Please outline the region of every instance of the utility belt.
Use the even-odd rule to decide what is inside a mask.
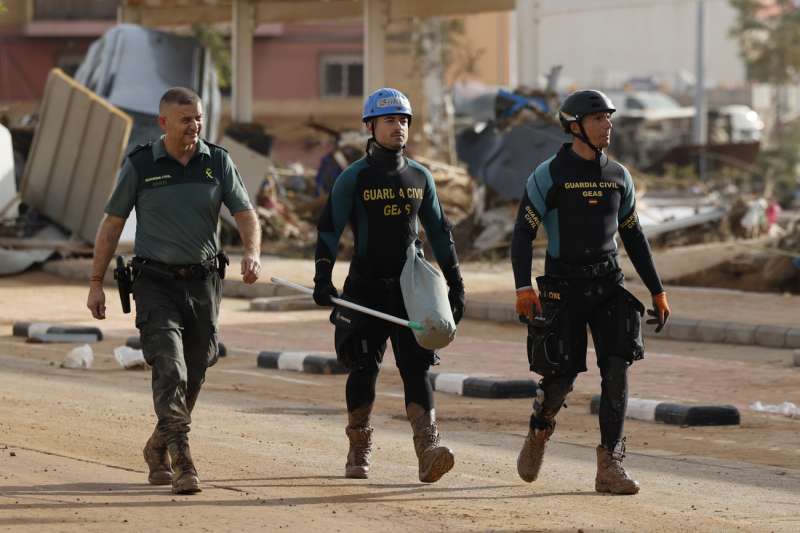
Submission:
[[[610,254],[600,261],[583,265],[566,263],[546,255],[545,268],[546,275],[556,278],[590,279],[601,278],[620,271],[620,269],[616,254]]]
[[[174,265],[143,257],[134,257],[131,262],[134,279],[143,274],[159,279],[172,280],[182,280],[186,281],[207,279],[215,272],[219,274],[220,279],[224,279],[226,267],[229,263],[228,256],[223,252],[219,252],[215,257],[199,263]]]
[[[400,288],[399,275],[395,276],[387,276],[382,273],[376,272],[374,268],[365,259],[356,257],[351,260],[348,276],[348,280],[354,289],[360,291],[388,291]]]

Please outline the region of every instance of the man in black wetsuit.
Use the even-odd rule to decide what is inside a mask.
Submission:
[[[519,209],[512,239],[512,261],[517,292],[517,312],[529,322],[528,352],[531,370],[543,376],[533,407],[529,431],[518,459],[518,472],[523,481],[532,482],[538,477],[546,444],[555,429],[555,418],[579,373],[586,371],[587,324],[591,331],[602,379],[599,418],[602,442],[596,449],[598,466],[595,487],[598,492],[636,494],[640,484],[628,476],[622,465],[625,450],[623,429],[627,400],[627,368],[644,356],[640,321],[645,307],[623,287],[623,276],[618,265],[615,235],[618,231],[635,269],[651,293],[654,310],[648,311],[659,332],[670,314],[666,296],[654,265],[649,246],[636,216],[634,183],[628,169],[609,159],[603,151],[610,144],[611,116],[615,109],[609,98],[599,91],[585,90],[568,95],[560,110],[560,119],[565,130],[574,137],[573,142],[564,145],[556,155],[539,165],[529,178]],[[538,295],[531,282],[532,242],[540,225],[545,227],[548,239],[544,276],[537,278]]]
[[[331,278],[341,233],[348,223],[355,237],[354,254],[341,298],[403,318],[407,317],[400,288],[399,277],[404,265],[408,246],[418,238],[418,219],[422,224],[449,287],[449,298],[455,321],[460,321],[464,306],[464,289],[450,227],[438,199],[433,178],[428,169],[403,155],[413,111],[406,96],[395,89],[383,88],[367,97],[362,118],[372,134],[365,157],[353,163],[337,178],[318,225],[319,236],[316,250],[314,299],[321,306],[331,305],[330,297],[338,295]],[[433,395],[427,369],[439,359],[434,352],[419,346],[410,330],[345,308],[336,307],[331,316],[335,329],[336,358],[349,369],[346,390],[348,424],[345,430],[350,442],[345,472],[347,478],[366,478],[369,472],[372,428],[369,423],[375,396],[375,387],[387,340],[391,339],[395,359],[404,385],[406,411],[413,430],[413,439],[419,463],[419,480],[434,483],[454,466],[454,456],[450,449],[441,445],[435,417]]]

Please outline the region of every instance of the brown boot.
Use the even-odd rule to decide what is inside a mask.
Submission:
[[[548,428],[538,429],[531,428],[525,439],[524,443],[517,460],[517,470],[520,478],[526,482],[531,483],[537,479],[542,463],[547,441],[549,440],[555,429],[555,423],[553,420]]]
[[[420,405],[411,403],[407,407],[407,415],[412,427],[414,444],[419,463],[419,478],[421,482],[432,483],[438,481],[442,476],[454,467],[454,456],[452,450],[444,446],[440,446],[440,437],[435,419],[435,410],[426,411]]]
[[[372,404],[365,406],[348,413],[348,424],[346,428],[346,433],[349,440],[349,448],[345,470],[345,478],[367,479],[369,470],[371,450],[371,439],[373,428],[369,426],[369,419],[372,408]]]
[[[597,472],[595,486],[595,490],[602,493],[625,494],[635,494],[639,492],[640,488],[638,482],[629,477],[622,465],[625,450],[624,441],[620,441],[613,450],[609,450],[601,445],[597,447]]]
[[[198,475],[192,460],[189,446],[187,441],[180,440],[169,444],[168,449],[173,462],[174,472],[172,478],[172,492],[175,494],[193,494],[201,491]]]
[[[146,444],[143,450],[143,456],[149,468],[148,483],[155,485],[167,485],[171,483],[173,471],[172,472],[170,459],[166,443],[163,437],[157,429],[155,429]]]

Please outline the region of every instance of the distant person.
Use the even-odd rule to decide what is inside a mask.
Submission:
[[[337,257],[340,236],[347,225],[351,225],[355,239],[355,250],[341,298],[403,318],[407,318],[399,280],[408,248],[418,237],[420,221],[449,287],[448,297],[456,324],[464,313],[464,288],[450,227],[437,196],[434,179],[428,169],[405,156],[405,147],[413,114],[408,98],[396,89],[384,88],[372,93],[366,100],[362,117],[372,135],[365,156],[347,167],[336,180],[318,224],[318,239],[315,258],[314,299],[320,306],[329,306],[338,293],[332,282],[332,269]],[[435,414],[429,367],[439,361],[436,353],[419,345],[410,329],[337,306],[330,318],[335,326],[335,346],[338,360],[349,370],[346,386],[348,421],[346,432],[350,443],[345,470],[347,478],[367,478],[369,473],[373,430],[370,419],[376,394],[376,382],[389,338],[404,387],[406,413],[412,429],[421,482],[436,482],[454,466],[454,454],[448,447],[441,445]]]
[[[175,494],[192,494],[201,490],[197,472],[191,456],[188,440],[192,411],[205,378],[206,370],[218,360],[217,322],[222,291],[222,274],[228,258],[218,249],[217,228],[220,209],[223,203],[234,216],[245,250],[240,266],[244,283],[255,283],[260,273],[260,226],[238,171],[226,150],[201,139],[203,108],[200,97],[189,89],[177,87],[168,90],[160,100],[158,122],[165,134],[157,141],[137,147],[125,159],[117,185],[106,207],[106,215],[97,233],[87,306],[95,319],[105,319],[106,309],[102,281],[130,211],[135,207],[137,218],[134,258],[132,262],[133,293],[136,304],[136,325],[139,330],[144,358],[152,368],[153,399],[158,422],[144,449],[144,457],[149,469],[148,481],[154,485],[171,484]]]
[[[618,232],[638,274],[651,293],[655,311],[650,310],[658,333],[669,318],[670,309],[647,242],[637,218],[633,178],[625,167],[607,157],[604,151],[610,143],[614,106],[608,97],[599,91],[586,90],[573,93],[563,102],[559,115],[565,131],[573,136],[573,142],[565,144],[555,155],[537,167],[528,179],[513,232],[511,257],[517,292],[516,311],[529,322],[529,356],[531,370],[543,376],[533,406],[530,429],[518,458],[518,472],[523,481],[532,482],[538,477],[547,441],[555,430],[555,419],[579,373],[586,371],[587,324],[591,331],[602,379],[599,415],[601,443],[596,449],[597,459],[596,491],[632,495],[640,491],[638,482],[629,477],[622,464],[625,453],[623,430],[627,401],[627,371],[632,362],[644,357],[641,322],[644,306],[623,287],[623,276],[618,263],[615,236]],[[544,276],[537,278],[538,295],[531,282],[532,242],[543,224],[548,237]]]

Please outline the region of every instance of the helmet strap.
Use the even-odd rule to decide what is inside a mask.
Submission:
[[[577,121],[580,130],[580,134],[573,134],[584,143],[587,145],[595,152],[597,160],[600,160],[603,154],[602,150],[593,145],[590,141],[584,127],[581,119]]]

